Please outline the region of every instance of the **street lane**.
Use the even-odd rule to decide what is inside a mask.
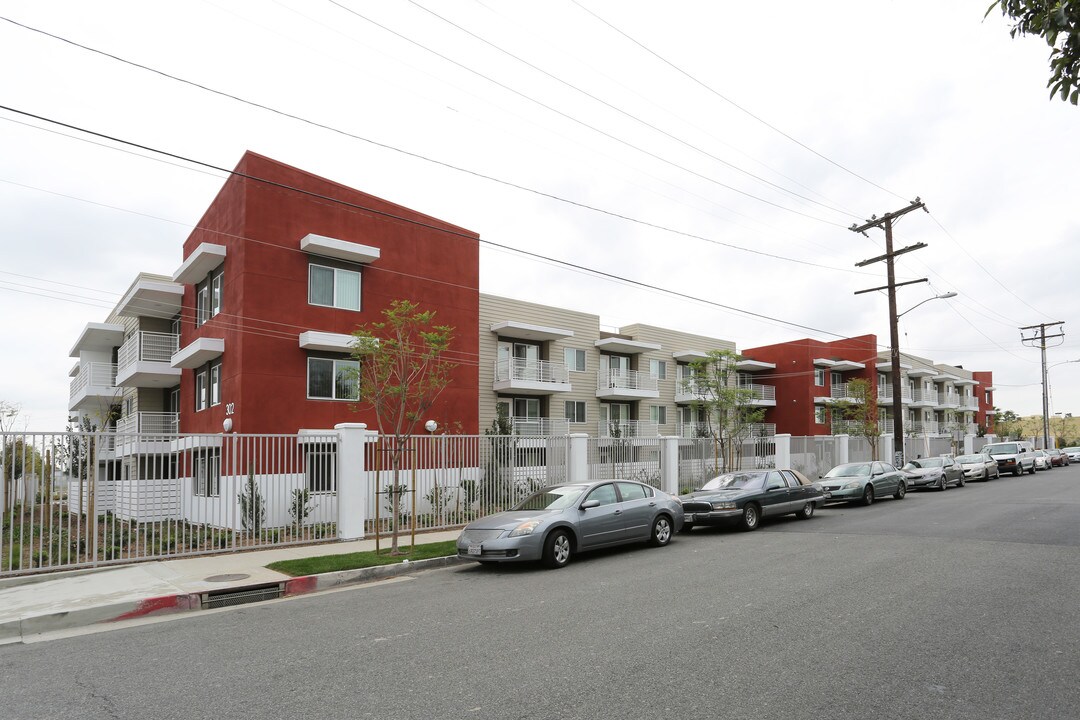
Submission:
[[[266,604],[38,644],[0,647],[0,673],[6,690],[0,718],[221,718],[293,716],[332,718],[618,718],[707,716],[725,718],[1073,718],[1079,705],[1080,627],[1075,615],[1080,582],[1080,470],[1079,466],[881,502],[868,508],[830,507],[808,522],[780,518],[751,533],[700,528],[663,549],[627,548],[581,556],[561,571],[468,565],[423,573],[409,580]]]

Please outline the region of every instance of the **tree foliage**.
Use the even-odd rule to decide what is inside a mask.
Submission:
[[[995,421],[995,430],[997,435],[1002,438],[1007,439],[1014,438],[1018,439],[1022,431],[1022,425],[1021,418],[1014,412],[1010,410],[1002,410],[995,408],[996,412]]]
[[[752,405],[755,398],[753,389],[739,386],[736,364],[742,357],[731,350],[713,350],[708,352],[706,358],[691,363],[691,376],[683,381],[685,391],[697,396],[692,406],[701,410],[708,434],[717,443],[723,470],[732,469],[741,458],[743,441],[752,435],[753,424],[761,422],[764,417],[764,409]]]
[[[457,365],[446,357],[453,338],[454,327],[435,324],[435,312],[420,310],[418,304],[405,300],[394,300],[382,313],[384,320],[360,326],[353,333],[354,341],[352,354],[359,362],[359,406],[373,409],[380,435],[391,437],[389,459],[392,471],[393,529],[391,552],[396,554],[398,549],[398,523],[401,495],[396,489],[401,487],[400,477],[407,439],[451,381],[451,373]]]
[[[876,393],[871,382],[863,378],[857,378],[848,382],[847,396],[851,399],[843,399],[836,401],[832,408],[832,418],[841,418],[848,423],[848,434],[864,438],[868,441],[874,461],[878,459],[878,444],[880,436],[879,413]]]
[[[995,0],[986,11],[986,16],[999,7],[1003,15],[1012,21],[1011,36],[1024,35],[1036,35],[1042,37],[1050,47],[1050,78],[1047,83],[1051,97],[1056,95],[1076,106],[1080,100],[1080,3],[1075,0]]]

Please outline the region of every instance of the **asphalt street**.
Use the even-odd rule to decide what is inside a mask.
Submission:
[[[634,547],[579,556],[563,570],[463,565],[342,591],[204,613],[94,634],[0,647],[1,718],[500,718],[899,718],[1075,718],[1080,716],[1080,619],[1080,470],[1080,466],[880,501],[871,507],[830,506],[806,522],[785,518],[764,522],[757,532],[699,528],[662,549]]]

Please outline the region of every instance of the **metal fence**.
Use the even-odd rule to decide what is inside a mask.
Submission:
[[[0,575],[16,574],[336,539],[336,435],[142,435],[96,432],[92,433],[12,433],[0,435]]]

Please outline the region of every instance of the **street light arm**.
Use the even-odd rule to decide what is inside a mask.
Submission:
[[[897,320],[913,310],[926,303],[938,299],[948,299],[957,296],[958,293],[954,292],[948,292],[943,294],[928,298],[918,303],[907,310],[897,315]]]

